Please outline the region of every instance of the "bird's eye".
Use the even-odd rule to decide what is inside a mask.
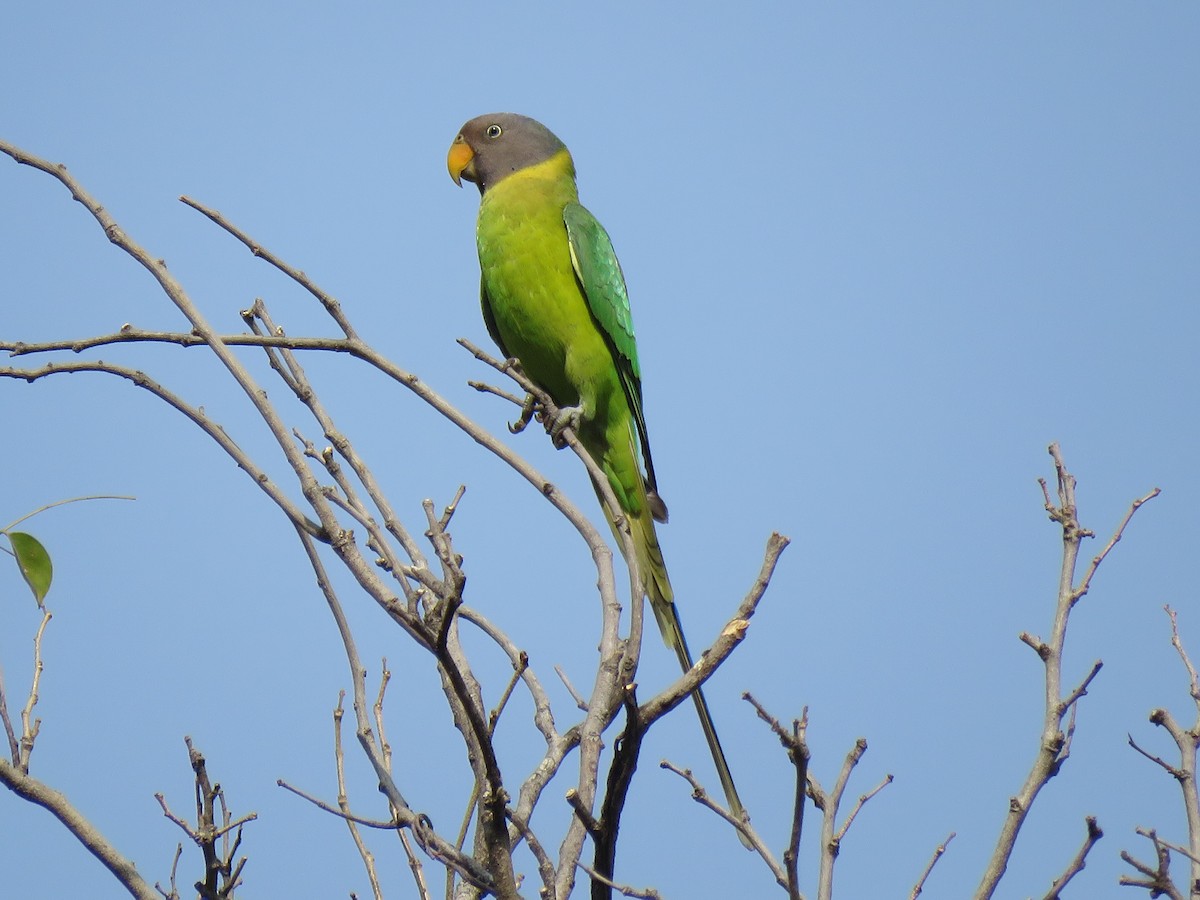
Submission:
[[[502,133],[502,129],[500,125],[496,124],[491,124],[485,129],[485,134],[488,138],[493,139],[498,138]]]

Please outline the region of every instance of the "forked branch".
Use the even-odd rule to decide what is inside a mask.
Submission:
[[[1180,636],[1176,611],[1167,605],[1165,610],[1170,620],[1171,641],[1187,674],[1189,692],[1196,710],[1196,717],[1190,727],[1185,727],[1165,708],[1152,709],[1149,716],[1150,722],[1164,729],[1174,742],[1178,756],[1178,764],[1172,764],[1145,750],[1129,737],[1130,746],[1173,778],[1180,787],[1188,828],[1187,847],[1177,846],[1160,838],[1155,830],[1138,829],[1138,833],[1150,840],[1155,849],[1156,861],[1154,866],[1138,861],[1127,851],[1122,852],[1122,858],[1139,873],[1142,877],[1123,876],[1120,883],[1147,888],[1153,896],[1195,896],[1200,893],[1200,794],[1197,783],[1197,749],[1200,744],[1200,679]],[[1182,890],[1172,882],[1169,869],[1171,851],[1187,858],[1190,871],[1187,890]]]
[[[1122,536],[1134,513],[1145,503],[1159,494],[1157,488],[1133,502],[1102,552],[1094,557],[1083,578],[1076,587],[1075,574],[1082,540],[1095,535],[1080,524],[1076,500],[1076,480],[1068,470],[1058,443],[1047,448],[1055,466],[1057,499],[1053,499],[1045,479],[1039,479],[1047,512],[1051,520],[1060,526],[1063,546],[1056,605],[1049,639],[1045,641],[1028,633],[1020,635],[1021,640],[1036,651],[1044,666],[1044,699],[1041,731],[1034,761],[1022,787],[1009,801],[1009,807],[993,852],[974,896],[978,900],[992,897],[1007,868],[1019,832],[1039,792],[1059,771],[1069,756],[1078,705],[1102,665],[1098,660],[1074,689],[1064,694],[1062,670],[1063,653],[1070,614],[1077,603],[1087,593],[1097,569]]]

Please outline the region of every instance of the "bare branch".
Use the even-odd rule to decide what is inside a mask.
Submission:
[[[1063,547],[1056,606],[1049,640],[1045,641],[1022,632],[1020,639],[1036,651],[1044,664],[1044,705],[1038,751],[1021,788],[1010,800],[1008,813],[975,895],[976,900],[986,900],[992,896],[1005,872],[1019,832],[1032,805],[1041,790],[1058,772],[1069,755],[1078,703],[1101,667],[1098,661],[1077,688],[1064,697],[1062,683],[1062,661],[1069,616],[1074,606],[1087,592],[1096,570],[1122,536],[1134,513],[1147,501],[1158,495],[1157,489],[1134,501],[1103,551],[1093,559],[1078,587],[1074,582],[1081,542],[1095,534],[1081,525],[1078,517],[1075,491],[1076,481],[1067,468],[1058,443],[1052,443],[1048,449],[1055,465],[1058,501],[1052,500],[1046,480],[1039,479],[1048,516],[1061,527]],[[1065,731],[1063,720],[1070,714]]]
[[[601,826],[580,798],[578,792],[574,787],[567,791],[565,798],[579,820],[589,835],[594,837],[600,834]]]
[[[528,665],[528,656],[522,653],[511,676],[494,708],[490,712],[488,718],[489,733],[494,735],[499,719],[507,705],[516,686],[520,681]]]
[[[882,790],[893,782],[894,776],[888,773],[878,785],[866,793],[859,796],[852,810],[835,835],[834,840],[839,847],[850,827],[864,805]]]
[[[1063,701],[1063,706],[1068,709],[1074,707],[1081,698],[1087,694],[1087,688],[1099,672],[1103,666],[1103,661],[1097,660],[1083,680]]]
[[[391,830],[398,830],[395,817],[386,823],[366,820],[351,813],[345,782],[344,755],[341,733],[345,692],[341,691],[333,713],[335,766],[337,786],[337,809],[322,801],[288,784],[281,779],[276,781],[278,785],[302,797],[322,809],[344,819],[363,864],[375,900],[382,900],[383,895],[376,868],[374,855],[366,845],[357,827],[358,823],[370,827]],[[385,674],[381,679],[380,692],[376,706],[377,710],[381,703],[387,679]],[[427,893],[420,893],[423,898],[427,897]],[[380,719],[376,716],[377,725]]]
[[[416,540],[404,529],[372,471],[353,447],[349,440],[335,425],[332,418],[319,398],[294,352],[288,348],[280,348],[277,361],[274,351],[266,351],[271,363],[280,372],[287,371],[287,380],[298,400],[306,406],[337,454],[347,462],[390,531],[394,535],[417,570],[424,570],[427,564]],[[256,300],[246,320],[257,333],[259,320],[271,335],[282,336],[284,330],[273,321],[262,300]],[[384,553],[395,568],[396,561],[374,521],[367,516],[369,526],[380,553]],[[339,478],[339,483],[348,498],[365,513],[366,506],[355,499],[355,489],[348,478]],[[330,455],[322,458],[327,468],[334,474],[338,469]],[[400,579],[407,596],[409,592],[407,581]]]
[[[1170,861],[1169,848],[1159,840],[1155,831],[1138,829],[1138,833],[1150,840],[1154,848],[1156,857],[1155,865],[1151,866],[1136,859],[1127,851],[1121,851],[1121,858],[1143,876],[1141,879],[1126,875],[1119,876],[1118,884],[1146,888],[1152,897],[1166,896],[1172,900],[1185,900],[1185,896],[1171,880],[1169,871]]]
[[[44,667],[42,656],[42,646],[45,630],[52,617],[50,610],[43,607],[43,615],[33,641],[33,672],[29,692],[21,715],[22,729],[18,767],[25,773],[29,772],[31,755],[40,729],[41,720],[33,717],[33,711],[39,701],[39,693],[41,677]]]
[[[207,341],[197,332],[152,331],[125,324],[119,331],[85,338],[34,342],[0,340],[0,351],[7,351],[11,357],[54,352],[80,353],[99,347],[131,343],[171,344],[182,348],[207,347]],[[282,334],[222,334],[219,339],[228,346],[235,346],[333,352],[357,355],[359,347],[355,342],[342,338],[320,337],[292,337]],[[110,499],[130,499],[123,496]]]
[[[549,891],[553,890],[556,874],[555,867],[546,850],[526,821],[517,818],[510,814],[510,820],[516,828],[536,859],[539,873],[545,887],[544,896]]]
[[[754,707],[760,719],[768,723],[773,733],[779,738],[795,770],[792,824],[788,847],[784,853],[784,867],[782,872],[769,854],[763,857],[779,881],[788,891],[790,900],[801,900],[798,863],[800,842],[802,838],[804,810],[809,780],[808,769],[811,758],[811,752],[807,743],[808,707],[803,707],[800,719],[793,720],[791,731],[785,729],[777,718],[768,713],[759,701],[746,691],[741,697]]]
[[[339,789],[339,798],[337,806],[325,801],[283,779],[276,779],[277,786],[303,799],[319,809],[344,820],[351,825],[361,825],[372,829],[392,831],[400,827],[400,821],[396,818],[389,820],[372,819],[349,812],[347,803],[345,807],[342,806],[342,793]],[[352,828],[352,833],[357,835],[357,831]]]
[[[20,748],[13,724],[7,707],[6,692],[2,668],[0,668],[0,721],[3,725],[8,742],[11,762],[15,765],[20,766]]]
[[[0,758],[0,782],[22,798],[47,810],[59,820],[75,838],[105,866],[131,895],[139,900],[159,900],[158,892],[141,877],[133,861],[123,856],[100,832],[64,795],[33,777],[5,759]]]
[[[180,201],[199,212],[246,246],[253,255],[264,260],[296,282],[318,300],[349,341],[356,341],[358,336],[342,312],[340,304],[334,297],[319,287],[302,271],[283,261],[227,220],[218,212],[186,196],[180,196]]]
[[[731,619],[711,647],[702,653],[693,668],[656,696],[643,703],[639,711],[639,717],[648,726],[681,703],[708,679],[741,642],[760,601],[766,592],[781,554],[790,542],[789,538],[774,532],[768,539],[763,561],[757,578]]]
[[[599,819],[589,831],[594,844],[593,868],[604,879],[603,884],[608,885],[608,880],[616,873],[616,857],[618,846],[619,825],[638,762],[645,733],[645,724],[639,719],[635,684],[629,684],[625,690],[623,700],[626,724],[616,741],[608,771]],[[595,883],[592,896],[596,896]]]
[[[659,764],[660,768],[674,773],[687,781],[690,786],[693,799],[702,806],[713,812],[740,832],[741,821],[733,816],[720,804],[712,800],[710,795],[693,773],[691,769],[679,767],[664,758]]]
[[[392,772],[392,748],[387,738],[383,711],[386,691],[391,679],[391,674],[386,657],[382,657],[381,663],[379,687],[372,711],[384,764],[388,771]],[[419,856],[415,853],[407,830],[398,828],[395,831],[407,859],[417,892],[419,900],[429,900],[431,894],[425,878],[424,868]],[[344,793],[344,788],[339,785],[339,794]],[[453,868],[447,867],[447,872],[452,872]],[[392,809],[393,819],[397,813]]]
[[[14,521],[0,529],[0,533],[9,531],[24,522],[48,510],[66,505],[95,500],[121,500],[132,501],[137,498],[126,495],[86,495],[60,500],[45,504],[23,515]],[[0,349],[3,349],[3,342],[0,342]]]
[[[1093,847],[1103,835],[1103,831],[1098,825],[1096,817],[1089,816],[1085,818],[1086,826],[1086,835],[1084,841],[1076,855],[1063,873],[1053,881],[1049,892],[1045,895],[1044,900],[1059,900],[1062,891],[1072,879],[1076,875],[1085,868],[1087,856]]]
[[[661,895],[652,888],[639,889],[617,883],[599,873],[581,862],[577,865],[590,876],[593,880],[598,881],[626,897],[639,898],[646,900],[661,900]]]
[[[307,535],[301,534],[301,540],[339,631],[350,668],[353,690],[353,708],[356,715],[358,740],[400,825],[412,829],[423,849],[454,868],[470,883],[488,890],[493,880],[488,871],[435,833],[422,816],[412,811],[396,784],[373,731],[365,689],[365,671],[343,610],[314,544]]]
[[[170,871],[169,881],[170,891],[164,891],[157,881],[154,886],[163,896],[167,900],[180,900],[177,885],[177,880],[178,866],[182,853],[183,847],[182,843],[177,843],[175,854],[174,854]]]
[[[308,519],[303,513],[279,487],[228,435],[223,426],[211,420],[200,406],[192,406],[141,371],[124,366],[102,362],[77,361],[49,363],[39,368],[27,370],[0,367],[0,377],[9,377],[32,381],[54,375],[82,372],[94,372],[118,376],[151,393],[189,419],[224,450],[255,482],[285,514],[295,524],[314,537],[327,541],[321,526]]]
[[[586,712],[587,708],[587,702],[574,687],[570,680],[561,666],[556,664],[554,668],[564,686],[570,694],[578,709]]]
[[[1127,741],[1130,747],[1149,760],[1155,763],[1164,769],[1170,775],[1178,780],[1183,780],[1187,777],[1187,773],[1183,770],[1173,766],[1161,758],[1150,753],[1137,744],[1132,735],[1127,734]],[[1157,714],[1166,712],[1163,710],[1154,710],[1151,714],[1151,721],[1155,721]]]
[[[945,853],[950,843],[956,837],[956,832],[951,832],[943,842],[936,848],[925,869],[910,893],[910,900],[916,900],[923,891],[925,884],[937,863]]]
[[[468,380],[467,385],[480,392],[493,395],[509,401],[515,405],[523,408],[525,404],[524,398],[518,396],[499,387],[482,382],[473,380]]]
[[[440,524],[449,517],[438,518],[430,499],[422,502],[428,525],[426,533],[442,565],[446,590],[441,602],[431,607],[426,616],[427,626],[436,633],[432,648],[455,723],[467,746],[468,757],[479,792],[477,809],[474,851],[497,883],[494,892],[503,897],[516,897],[516,876],[512,868],[510,831],[506,814],[509,800],[491,736],[481,689],[472,672],[458,637],[456,612],[462,601],[461,591],[466,579],[461,570],[462,558],[454,552],[450,535]]]
[[[1179,754],[1179,765],[1173,765],[1145,750],[1136,743],[1132,735],[1127,736],[1130,746],[1144,757],[1155,763],[1174,778],[1180,787],[1188,825],[1188,849],[1178,848],[1190,861],[1189,885],[1193,894],[1200,890],[1200,795],[1197,784],[1197,750],[1200,745],[1200,689],[1196,669],[1183,645],[1178,628],[1178,617],[1174,610],[1167,606],[1163,608],[1171,621],[1171,641],[1187,673],[1189,693],[1197,707],[1197,716],[1191,728],[1184,728],[1165,707],[1153,709],[1149,716],[1150,722],[1166,730],[1174,742]],[[1152,873],[1123,852],[1122,857],[1146,876],[1148,880],[1138,884],[1153,891],[1163,891],[1161,884],[1169,878],[1164,860],[1172,846],[1159,839],[1154,831],[1138,831],[1151,840],[1156,849],[1159,865]]]
[[[1177,614],[1169,605],[1164,607],[1171,623],[1172,636],[1171,641],[1188,673],[1189,677],[1189,692],[1196,704],[1200,716],[1200,676],[1198,676],[1197,671],[1183,645],[1179,634]]]
[[[1154,834],[1154,839],[1165,847],[1183,856],[1196,862],[1200,862],[1200,860],[1181,845],[1166,840]],[[1141,827],[1135,829],[1136,834],[1146,837],[1151,837],[1150,831]]]
[[[1160,488],[1155,488],[1143,496],[1133,501],[1125,516],[1102,551],[1092,560],[1079,586],[1072,594],[1072,602],[1076,602],[1088,592],[1092,579],[1100,565],[1123,536],[1124,531],[1133,516],[1142,505],[1158,496],[1161,492]]]
[[[844,829],[835,836],[835,829],[837,813],[851,774],[867,750],[866,738],[858,738],[854,746],[847,754],[831,792],[824,794],[816,783],[810,779],[810,789],[816,806],[822,810],[821,849],[817,896],[819,900],[828,900],[832,897],[834,864],[840,852],[840,845]],[[854,814],[865,800],[860,798]],[[880,785],[876,792],[884,786]]]

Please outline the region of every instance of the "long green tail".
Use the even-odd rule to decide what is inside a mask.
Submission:
[[[639,569],[653,611],[665,643],[675,651],[683,672],[687,673],[694,665],[684,634],[660,547],[654,529],[654,523],[648,514],[638,518],[630,517],[631,535],[638,554]],[[745,812],[739,796],[702,689],[698,688],[692,694],[702,729],[712,757],[732,816],[740,820],[744,818]],[[753,849],[750,841],[738,830],[739,840],[748,848]]]

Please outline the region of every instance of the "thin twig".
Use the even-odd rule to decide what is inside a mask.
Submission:
[[[547,891],[553,889],[556,874],[553,862],[538,838],[526,822],[513,816],[510,811],[509,819],[516,828],[534,856],[537,862],[539,874]]]
[[[713,812],[738,830],[741,822],[720,804],[714,801],[708,792],[694,774],[690,768],[680,767],[666,759],[659,761],[660,768],[674,773],[687,781],[691,788],[692,798],[698,803]]]
[[[20,748],[13,724],[7,707],[6,692],[2,668],[0,668],[0,721],[3,725],[8,742],[11,762],[15,765],[20,766]]]
[[[519,407],[524,407],[525,399],[499,387],[475,380],[468,380],[467,384],[479,392],[493,395],[509,401]]]
[[[1152,897],[1166,896],[1172,900],[1185,900],[1185,895],[1174,883],[1170,877],[1170,855],[1168,847],[1160,840],[1154,830],[1137,829],[1137,833],[1149,839],[1154,847],[1156,862],[1153,866],[1142,862],[1133,857],[1127,850],[1120,853],[1122,860],[1139,872],[1143,876],[1140,880],[1124,874],[1119,877],[1118,884],[1146,888]]]
[[[661,900],[661,895],[654,888],[644,888],[640,889],[617,883],[597,872],[580,861],[577,865],[593,879],[600,882],[610,888],[619,892],[623,897],[642,898],[642,900]]]
[[[1166,840],[1160,837],[1155,834],[1154,839],[1167,848],[1195,862],[1200,862],[1200,858],[1198,858],[1181,845]],[[1134,830],[1138,834],[1145,837],[1151,837],[1150,830],[1139,827]]]
[[[1170,619],[1172,636],[1171,643],[1176,650],[1189,675],[1189,692],[1196,704],[1200,712],[1200,677],[1182,643],[1178,628],[1178,619],[1176,611],[1167,604],[1164,609]]]
[[[361,859],[375,900],[382,900],[383,895],[376,868],[374,856],[364,841],[355,821],[350,817],[350,804],[346,789],[342,727],[344,708],[345,691],[339,691],[338,701],[333,712],[334,752],[338,810],[342,815]],[[280,786],[290,787],[279,781]],[[388,825],[394,827],[394,821]],[[318,802],[317,806],[324,806]],[[312,800],[316,798],[305,798]]]
[[[752,848],[764,862],[780,886],[787,889],[789,885],[787,873],[784,868],[774,857],[770,849],[749,821],[741,821],[730,815],[726,809],[712,800],[706,790],[690,769],[679,767],[667,760],[662,760],[659,764],[660,768],[670,771],[681,777],[690,785],[692,798],[702,806],[718,815],[749,840]]]
[[[386,657],[382,657],[381,662],[379,689],[372,710],[384,765],[388,772],[392,772],[392,748],[386,733],[384,714],[384,704],[386,692],[392,676]],[[431,896],[421,859],[415,851],[408,830],[399,827],[395,831],[409,865],[419,899],[426,900]],[[397,814],[393,808],[393,818]],[[454,870],[447,866],[449,872]]]
[[[956,836],[956,832],[951,832],[944,841],[935,848],[934,852],[920,877],[910,893],[910,900],[916,900],[923,891],[925,884],[937,863],[945,853],[950,843]]]
[[[1143,504],[1159,496],[1162,490],[1156,487],[1142,497],[1133,501],[1128,510],[1107,544],[1099,554],[1093,558],[1079,586],[1072,594],[1072,602],[1075,602],[1088,592],[1092,579],[1100,565],[1119,541],[1133,516]]]
[[[21,715],[22,725],[22,735],[20,741],[20,757],[17,765],[23,772],[28,773],[33,749],[40,730],[41,720],[33,717],[33,711],[39,701],[40,680],[44,667],[42,655],[42,646],[45,630],[51,619],[52,615],[48,608],[43,607],[43,615],[33,641],[33,672],[29,692]]]
[[[325,310],[341,329],[347,339],[352,341],[357,339],[357,334],[343,313],[339,302],[330,294],[319,287],[302,271],[285,262],[230,222],[220,213],[186,196],[180,196],[180,201],[199,212],[242,243],[250,250],[253,255],[266,261],[300,285],[322,304]]]
[[[300,509],[227,433],[224,427],[210,419],[201,407],[189,404],[176,394],[138,370],[125,366],[99,361],[69,361],[48,363],[38,368],[25,370],[0,367],[0,376],[33,381],[55,375],[92,372],[117,376],[154,395],[197,425],[232,458],[239,468],[243,469],[293,522],[318,539],[329,540],[320,526],[308,519]]]
[[[787,848],[784,853],[784,865],[781,872],[773,857],[768,855],[762,856],[778,881],[788,890],[789,900],[801,900],[799,877],[799,849],[803,831],[804,811],[809,781],[808,771],[812,753],[807,745],[808,707],[803,707],[800,718],[792,721],[792,728],[788,731],[750,692],[744,692],[741,697],[753,706],[759,718],[766,722],[782,744],[795,771],[792,825]],[[750,839],[757,843],[756,835]]]
[[[1096,817],[1090,816],[1085,818],[1086,826],[1086,835],[1083,843],[1075,856],[1062,874],[1052,882],[1051,889],[1042,900],[1059,900],[1062,891],[1073,878],[1085,868],[1087,856],[1093,847],[1103,835],[1103,831],[1098,825]]]
[[[356,715],[358,740],[400,825],[413,830],[426,850],[452,867],[471,884],[482,889],[491,889],[492,875],[475,860],[459,851],[433,831],[424,818],[410,808],[400,791],[389,769],[373,732],[365,690],[365,672],[344,612],[314,543],[307,535],[300,533],[301,541],[338,628],[350,669],[353,687],[353,707]]]
[[[303,799],[319,809],[353,824],[379,830],[394,830],[400,826],[399,819],[384,820],[368,818],[339,808],[340,802],[336,805],[323,800],[283,779],[276,779],[277,786]]]
[[[1200,888],[1200,796],[1197,785],[1197,750],[1200,745],[1200,684],[1197,677],[1197,671],[1184,647],[1179,631],[1177,613],[1169,606],[1164,606],[1171,624],[1171,641],[1187,673],[1189,693],[1198,712],[1191,728],[1184,728],[1166,708],[1154,708],[1149,715],[1150,722],[1166,730],[1175,744],[1179,755],[1179,765],[1173,765],[1143,749],[1130,734],[1127,740],[1133,749],[1159,766],[1176,780],[1180,787],[1188,825],[1188,849],[1177,848],[1161,840],[1153,830],[1137,832],[1154,842],[1159,863],[1152,876],[1143,864],[1138,864],[1125,852],[1121,857],[1148,877],[1145,882],[1131,882],[1161,893],[1169,893],[1163,886],[1170,878],[1163,860],[1169,857],[1169,849],[1176,849],[1188,858],[1190,866],[1189,882],[1191,894],[1195,895]]]
[[[163,890],[157,881],[154,887],[168,900],[179,900],[179,895],[177,885],[177,881],[178,865],[182,855],[183,847],[182,843],[177,843],[170,870],[169,881],[170,888],[169,892]]]
[[[639,716],[648,726],[681,703],[709,678],[742,641],[749,623],[768,587],[779,559],[791,539],[774,532],[769,537],[758,576],[743,600],[714,643],[699,656],[693,668],[657,695],[641,705]]]
[[[883,780],[877,785],[866,793],[859,796],[852,810],[836,833],[834,840],[840,847],[841,843],[853,822],[865,804],[882,790],[893,782],[894,778],[893,774],[886,774]]]
[[[1137,744],[1132,735],[1127,733],[1127,741],[1130,747],[1143,756],[1161,767],[1169,774],[1178,780],[1183,780],[1187,777],[1187,773],[1183,770],[1173,766],[1161,758],[1147,751]]]
[[[96,500],[119,500],[134,501],[136,497],[125,495],[85,495],[57,501],[46,504],[22,516],[8,525],[0,529],[0,533],[10,531],[21,523],[50,509],[70,504]],[[0,349],[3,349],[3,342],[0,342]]]
[[[554,668],[564,686],[570,694],[578,709],[586,712],[587,708],[587,702],[574,687],[567,675],[560,665],[556,664]]]

